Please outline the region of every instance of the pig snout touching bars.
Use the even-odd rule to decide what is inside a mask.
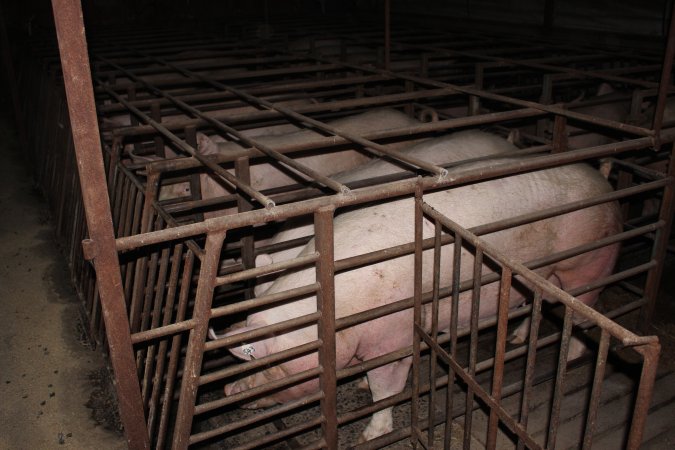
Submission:
[[[425,194],[424,200],[438,211],[468,228],[596,196],[611,191],[611,186],[596,170],[583,163],[532,172]],[[621,231],[621,224],[618,205],[606,203],[483,236],[485,240],[518,262],[525,262],[598,240]],[[334,217],[334,258],[339,260],[412,242],[414,237],[414,199],[405,198],[349,211]],[[337,319],[413,296],[413,254],[340,272],[335,275],[335,309]],[[338,369],[410,346],[413,340],[413,311],[405,310],[338,331],[336,338],[336,365]],[[540,275],[566,290],[585,285],[612,272],[619,244],[590,251],[536,270]],[[229,350],[242,360],[257,359],[317,340],[317,326],[308,326],[249,341]],[[318,363],[317,353],[313,353],[272,366],[226,385],[225,394],[230,395],[316,367]],[[249,314],[245,327],[232,331],[229,336],[316,312],[316,297],[308,296]],[[411,363],[411,356],[368,371],[367,376],[373,400],[378,401],[396,394],[404,389]],[[270,394],[248,406],[262,407],[303,397],[319,390],[318,380],[311,380]],[[268,289],[266,295],[283,292],[316,282],[315,269],[311,267],[280,275]],[[361,440],[369,440],[393,430],[393,420],[391,407],[374,414],[361,436]],[[492,316],[497,312],[498,282],[481,287],[479,316]],[[452,281],[452,245],[442,247],[440,286],[449,286]],[[460,327],[470,324],[471,292],[461,294],[457,313]],[[432,289],[431,251],[424,251],[423,291]],[[447,298],[440,301],[439,328],[448,330],[450,321],[450,303]],[[473,261],[468,253],[461,261],[461,282],[471,277]],[[597,299],[600,289],[580,295],[580,300],[591,306]],[[570,359],[580,355],[584,345],[577,341],[570,349]],[[315,241],[311,240],[298,254],[305,255],[315,252]],[[523,294],[510,296],[511,308],[521,304],[524,300]],[[433,224],[425,222],[424,238],[433,237]],[[490,162],[475,162],[463,167],[483,167]],[[503,158],[505,163],[515,158]]]

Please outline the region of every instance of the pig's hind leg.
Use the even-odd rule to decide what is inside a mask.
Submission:
[[[615,261],[618,254],[619,246],[614,245],[599,249],[593,253],[593,255],[586,258],[586,264],[580,264],[573,268],[556,272],[558,278],[561,286],[565,291],[570,291],[574,289],[588,285],[611,274],[613,270]],[[567,360],[571,361],[583,355],[587,349],[585,344],[579,338],[572,336],[570,342]],[[600,288],[575,296],[579,300],[591,308],[596,303],[602,288]],[[576,313],[572,320],[575,325],[583,322],[584,318]]]
[[[403,359],[374,369],[367,373],[367,377],[373,400],[375,402],[399,393],[404,389],[412,362],[412,357],[407,357]],[[374,413],[368,425],[359,438],[359,444],[390,432],[393,430],[393,422],[392,407],[390,407]]]
[[[613,270],[615,260],[618,253],[618,245],[600,248],[591,255],[582,255],[574,264],[568,265],[563,270],[559,269],[548,279],[555,285],[568,292],[572,290],[592,283],[611,274]],[[522,344],[527,340],[530,326],[530,317],[523,321],[511,335],[509,341],[513,344]],[[571,340],[567,359],[570,361],[582,356],[586,349],[585,344],[578,338],[573,336]],[[575,296],[581,302],[591,307],[595,304],[602,289],[600,288]],[[574,317],[574,324],[579,324],[582,320],[578,316]]]

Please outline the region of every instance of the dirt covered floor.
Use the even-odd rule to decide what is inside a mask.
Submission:
[[[65,259],[55,244],[53,228],[42,196],[34,189],[31,175],[17,145],[9,115],[0,113],[0,343],[0,449],[44,449],[61,448],[84,449],[120,449],[127,448],[116,421],[116,403],[110,394],[108,372],[101,352],[88,347],[82,335],[77,297],[71,285]]]

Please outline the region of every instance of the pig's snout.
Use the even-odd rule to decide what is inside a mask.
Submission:
[[[225,385],[224,391],[226,396],[231,396],[248,390],[252,388],[249,378],[245,378]],[[242,404],[239,406],[245,409],[255,409],[271,407],[279,403],[270,396],[264,396],[256,399],[248,403]]]

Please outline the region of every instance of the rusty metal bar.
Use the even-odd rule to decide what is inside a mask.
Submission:
[[[312,351],[317,351],[321,344],[321,341],[314,341],[305,344],[275,353],[266,357],[249,361],[245,368],[240,365],[230,366],[221,370],[215,371],[201,376],[199,382],[200,386],[213,382],[228,378],[252,370],[264,367],[308,353]],[[220,403],[218,406],[222,406]]]
[[[597,415],[600,404],[600,395],[606,367],[608,350],[609,350],[610,336],[607,331],[602,330],[598,352],[596,359],[595,373],[591,390],[591,394],[588,411],[586,415],[586,421],[584,433],[582,450],[590,450],[596,423]]]
[[[454,238],[453,257],[452,268],[453,266],[452,284],[452,288],[450,333],[450,357],[456,360],[457,352],[458,328],[460,283],[461,275],[461,254],[463,246],[463,238],[455,233]],[[454,400],[453,389],[448,387],[447,391],[446,408],[447,411],[445,423],[445,431],[444,450],[450,450],[450,446],[452,441],[452,415],[448,412],[453,410]],[[448,369],[448,384],[454,383],[456,379],[454,371],[450,366]]]
[[[434,247],[433,251],[432,286],[431,321],[431,328],[429,336],[432,340],[436,341],[438,336],[439,330],[438,320],[439,312],[440,267],[441,255],[441,224],[437,221],[434,222]],[[431,347],[430,356],[429,380],[431,388],[429,392],[428,415],[429,419],[434,416],[436,391],[433,381],[436,375],[437,365],[437,356],[435,350]],[[432,447],[434,440],[434,427],[427,428],[427,439],[428,447]]]
[[[643,434],[647,419],[657,372],[659,355],[661,347],[658,341],[633,348],[644,357],[644,361],[640,378],[640,382],[637,393],[633,413],[633,418],[630,429],[626,446],[627,450],[636,450],[641,447]]]
[[[368,140],[376,140],[442,131],[446,131],[457,128],[462,128],[473,125],[485,125],[505,120],[535,117],[545,113],[529,108],[515,110],[483,114],[479,116],[441,120],[434,122],[430,122],[408,127],[386,130],[364,134],[364,138]],[[348,144],[350,140],[340,137],[321,137],[317,136],[316,140],[306,143],[281,145],[275,148],[278,153],[286,153],[320,148],[326,148]],[[141,166],[149,165],[159,171],[187,169],[201,166],[198,162],[190,158],[181,158],[161,161],[154,161]],[[212,161],[219,163],[233,161],[241,157],[259,157],[265,154],[254,149],[242,149],[229,152],[225,155],[209,155]],[[136,168],[136,165],[132,164],[128,168]]]
[[[304,266],[319,260],[320,253],[315,252],[310,254],[299,256],[291,260],[274,263],[265,266],[252,268],[237,272],[227,275],[216,277],[216,285],[218,286],[237,282],[247,280],[264,275],[270,274],[279,271]]]
[[[468,376],[473,379],[476,374],[478,335],[478,325],[480,305],[480,297],[481,285],[479,280],[481,279],[483,260],[483,249],[475,245],[475,251],[473,267],[473,284],[471,296],[470,334],[469,353]],[[465,417],[464,427],[463,444],[465,448],[469,448],[470,444],[472,424],[472,415],[470,414]],[[475,390],[471,383],[467,383],[467,389],[465,405],[465,410],[469,411],[473,410]]]
[[[497,338],[494,360],[494,368],[492,386],[492,397],[497,405],[501,405],[504,371],[504,358],[506,350],[509,305],[512,273],[508,267],[502,267],[502,272],[499,290],[498,307]],[[498,424],[498,418],[497,411],[491,408],[489,418],[488,425],[487,448],[491,449],[496,447]]]
[[[319,209],[314,216],[314,224],[316,232],[316,249],[320,256],[316,265],[316,278],[320,286],[317,296],[317,311],[321,314],[318,324],[318,338],[322,343],[318,351],[319,362],[321,369],[319,379],[320,389],[323,394],[320,403],[320,408],[323,419],[322,424],[322,437],[327,448],[336,448],[338,443],[337,404],[335,307],[334,250],[333,216],[335,208],[331,206]]]
[[[126,307],[123,294],[119,264],[114,244],[114,235],[99,137],[81,5],[77,0],[51,0],[56,28],[74,144],[78,162],[78,169],[89,235],[96,248],[94,262],[111,360],[117,383],[115,384],[121,418],[129,447],[136,449],[149,449],[149,441],[139,385],[132,350]]]
[[[525,375],[523,381],[520,416],[520,423],[527,432],[527,427],[530,409],[530,397],[532,392],[535,368],[537,345],[537,339],[532,338],[539,335],[539,328],[541,321],[541,309],[543,298],[541,290],[536,290],[532,306],[530,318],[530,327],[529,334],[530,338],[528,343]],[[525,442],[519,437],[517,445],[517,450],[524,450]]]
[[[564,386],[566,373],[567,359],[573,323],[574,310],[566,304],[565,309],[564,322],[561,337],[561,341],[556,378],[552,403],[549,419],[549,424],[546,445],[547,448],[555,448],[560,417],[560,411],[564,394]]]
[[[369,188],[352,190],[348,196],[338,194],[331,196],[297,202],[291,205],[277,205],[273,211],[258,210],[240,214],[208,219],[201,223],[185,225],[166,230],[162,230],[138,236],[117,238],[117,251],[124,252],[136,248],[168,240],[201,234],[214,227],[237,228],[251,224],[284,219],[292,216],[310,213],[321,206],[332,204],[338,207],[358,204],[384,198],[392,198],[414,192],[417,180],[403,180]],[[573,150],[554,155],[550,155],[497,164],[488,171],[484,169],[467,169],[456,172],[441,181],[436,177],[425,177],[421,179],[424,189],[447,187],[489,177],[498,177],[519,171],[534,170],[580,161],[585,159],[606,156],[646,146],[651,142],[649,138],[641,138],[614,144],[609,144],[582,150]],[[665,132],[668,138],[675,139],[675,130]]]
[[[415,191],[414,234],[414,268],[413,281],[414,285],[413,306],[413,325],[422,328],[422,273],[423,267],[422,248],[423,232],[422,197],[422,187],[418,184]],[[421,433],[418,426],[419,418],[419,393],[421,362],[421,353],[420,340],[415,332],[413,335],[412,360],[411,409],[411,441],[413,445],[421,440]]]
[[[273,333],[290,329],[291,328],[310,324],[317,321],[320,317],[320,312],[315,312],[273,324],[264,326],[256,329],[219,339],[215,341],[209,341],[205,347],[205,352],[219,348],[230,346],[236,343],[240,343],[246,340],[251,340]]]
[[[207,431],[195,434],[190,437],[190,444],[198,443],[211,438],[234,431],[238,429],[288,412],[314,402],[321,399],[322,395],[320,392],[307,397],[296,400],[275,408],[267,410],[250,418]],[[269,437],[272,441],[285,436],[294,434],[302,430],[319,425],[323,418],[321,417],[311,421],[300,428],[293,427],[288,429],[286,433],[282,432],[276,433]],[[266,438],[261,438],[250,444],[258,445],[269,442]]]
[[[145,123],[149,124],[170,141],[182,150],[196,159],[226,181],[255,199],[260,203],[267,208],[274,206],[273,202],[269,199],[238,179],[233,175],[208,159],[203,157],[197,150],[180,139],[163,125],[155,121],[149,116],[138,109],[128,104],[126,100],[105,86],[104,90],[110,95],[115,98],[121,103],[126,105],[134,114],[143,119]]]
[[[304,115],[298,113],[288,108],[251,95],[240,89],[213,80],[194,72],[174,65],[160,58],[150,57],[156,61],[178,70],[185,75],[205,82],[216,88],[228,91],[249,102],[281,113],[302,123],[309,124],[317,128],[356,143],[371,151],[389,156],[405,163],[443,177],[448,171],[435,165],[407,155],[401,152],[390,149],[352,134],[345,132]],[[237,132],[233,130],[238,139],[267,153],[270,149],[263,148],[258,143],[254,145]],[[273,157],[279,160],[280,153]],[[300,169],[293,167],[303,172],[308,169]]]
[[[199,375],[202,363],[204,345],[207,335],[215,279],[220,258],[220,254],[226,231],[218,231],[207,234],[205,249],[205,258],[202,259],[193,315],[195,325],[190,331],[183,372],[179,402],[175,424],[175,428],[172,445],[172,450],[181,450],[187,447],[193,418],[195,411],[195,406]]]
[[[348,188],[310,168],[289,158],[266,145],[246,136],[235,129],[218,120],[212,118],[195,108],[169,94],[154,87],[145,81],[141,82],[154,94],[167,98],[177,105],[211,124],[216,128],[237,138],[239,142],[255,148],[295,170],[332,189],[337,192],[347,192]],[[207,160],[190,146],[183,145],[170,138],[174,143],[222,177],[227,181],[253,197],[267,207],[273,206],[270,200],[263,201],[258,196],[263,195],[253,190],[249,184],[244,183],[217,166],[213,164],[206,164]],[[154,121],[135,107],[133,112],[143,118],[145,122],[149,124],[166,136],[167,128],[161,127]],[[120,103],[125,104],[126,100],[121,99],[117,94],[112,93],[109,88],[104,88],[108,94],[116,97]],[[124,73],[133,78],[138,78],[131,72],[123,69]],[[260,101],[268,103],[264,100]]]
[[[195,409],[195,415],[199,415],[214,410],[223,406],[248,400],[266,393],[276,390],[289,387],[293,385],[301,383],[317,377],[322,373],[322,368],[315,367],[272,381],[257,386],[217,400],[197,405]]]

